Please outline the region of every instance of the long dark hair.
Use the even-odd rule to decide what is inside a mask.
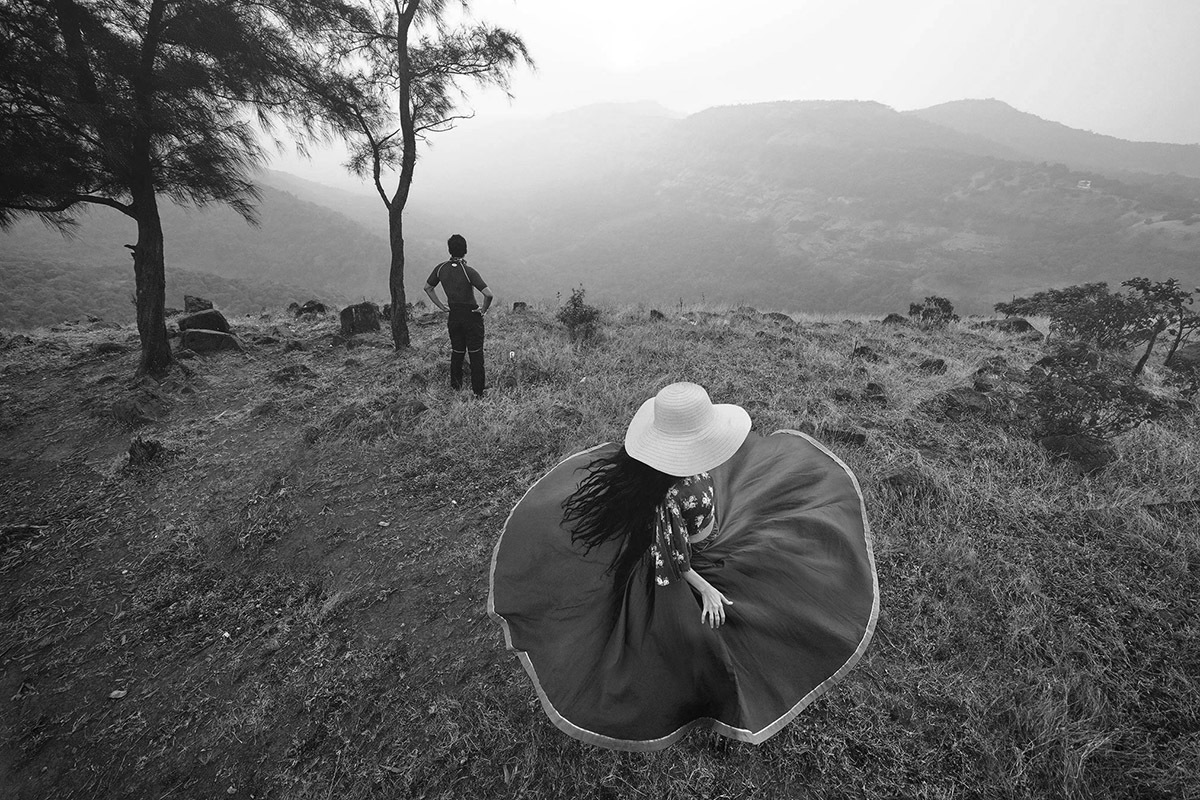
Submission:
[[[572,530],[572,540],[585,546],[588,550],[610,540],[620,541],[623,545],[609,568],[618,587],[625,584],[637,563],[653,542],[655,509],[663,501],[669,488],[678,478],[662,472],[634,458],[622,446],[612,454],[597,458],[587,466],[588,473],[574,493],[563,503],[565,524]]]

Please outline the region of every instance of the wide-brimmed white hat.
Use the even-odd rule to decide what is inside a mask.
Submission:
[[[654,397],[644,402],[633,417],[625,437],[625,447],[630,456],[666,474],[677,476],[690,476],[712,469],[730,458],[743,443],[751,427],[750,417],[744,409],[734,404],[713,404],[705,388],[693,383],[681,382],[666,386]]]

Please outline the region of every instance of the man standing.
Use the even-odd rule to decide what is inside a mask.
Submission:
[[[477,397],[482,397],[485,389],[483,355],[484,330],[483,317],[493,301],[493,295],[477,271],[466,264],[467,243],[463,236],[454,233],[447,242],[450,259],[436,266],[431,273],[424,290],[436,306],[449,313],[448,328],[452,351],[450,365],[450,384],[456,390],[462,387],[464,357],[469,353],[472,389]],[[444,305],[433,290],[441,282],[448,305]],[[479,307],[474,297],[477,288],[484,297],[483,307]]]

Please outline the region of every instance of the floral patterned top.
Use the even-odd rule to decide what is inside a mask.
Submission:
[[[691,545],[689,539],[704,530],[714,520],[714,489],[712,480],[708,472],[678,480],[668,491],[666,497],[656,510],[655,538],[649,552],[654,562],[656,585],[664,586],[679,578],[690,569]]]

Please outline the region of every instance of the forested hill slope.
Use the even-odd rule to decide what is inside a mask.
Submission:
[[[1200,193],[1169,179],[1136,184],[1027,158],[1010,146],[868,102],[783,102],[715,108],[680,119],[606,107],[529,130],[526,139],[505,131],[511,151],[505,159],[475,159],[486,131],[466,131],[421,162],[430,208],[455,208],[465,226],[489,239],[505,279],[525,290],[583,282],[601,297],[650,302],[705,298],[752,304],[770,302],[801,310],[879,312],[899,297],[943,293],[968,312],[988,311],[999,300],[1048,286],[1092,280],[1118,281],[1135,273],[1200,281]],[[530,155],[555,145],[581,157],[559,152],[543,170]],[[636,132],[614,143],[622,129]]]
[[[471,260],[503,301],[554,297],[582,283],[597,301],[660,304],[700,301],[779,306],[802,311],[881,313],[931,294],[946,296],[964,313],[990,312],[994,303],[1051,287],[1105,280],[1115,284],[1135,275],[1200,284],[1200,179],[1129,172],[1131,161],[1115,157],[1093,169],[1070,166],[994,136],[987,126],[967,131],[871,102],[770,102],[714,108],[684,118],[649,104],[593,106],[543,120],[490,126],[480,119],[444,135],[422,155],[405,220],[408,290],[415,293],[430,265],[444,257],[446,236],[455,231],[468,236]],[[227,210],[167,210],[167,269],[192,268],[246,281],[267,280],[347,295],[383,298],[388,260],[385,212],[377,194],[334,190],[298,178],[267,172],[260,228],[249,227]],[[63,263],[125,265],[130,228],[118,214],[94,212],[71,243],[31,221],[0,237],[0,257]],[[1158,145],[1123,142],[1119,153],[1154,154]]]

